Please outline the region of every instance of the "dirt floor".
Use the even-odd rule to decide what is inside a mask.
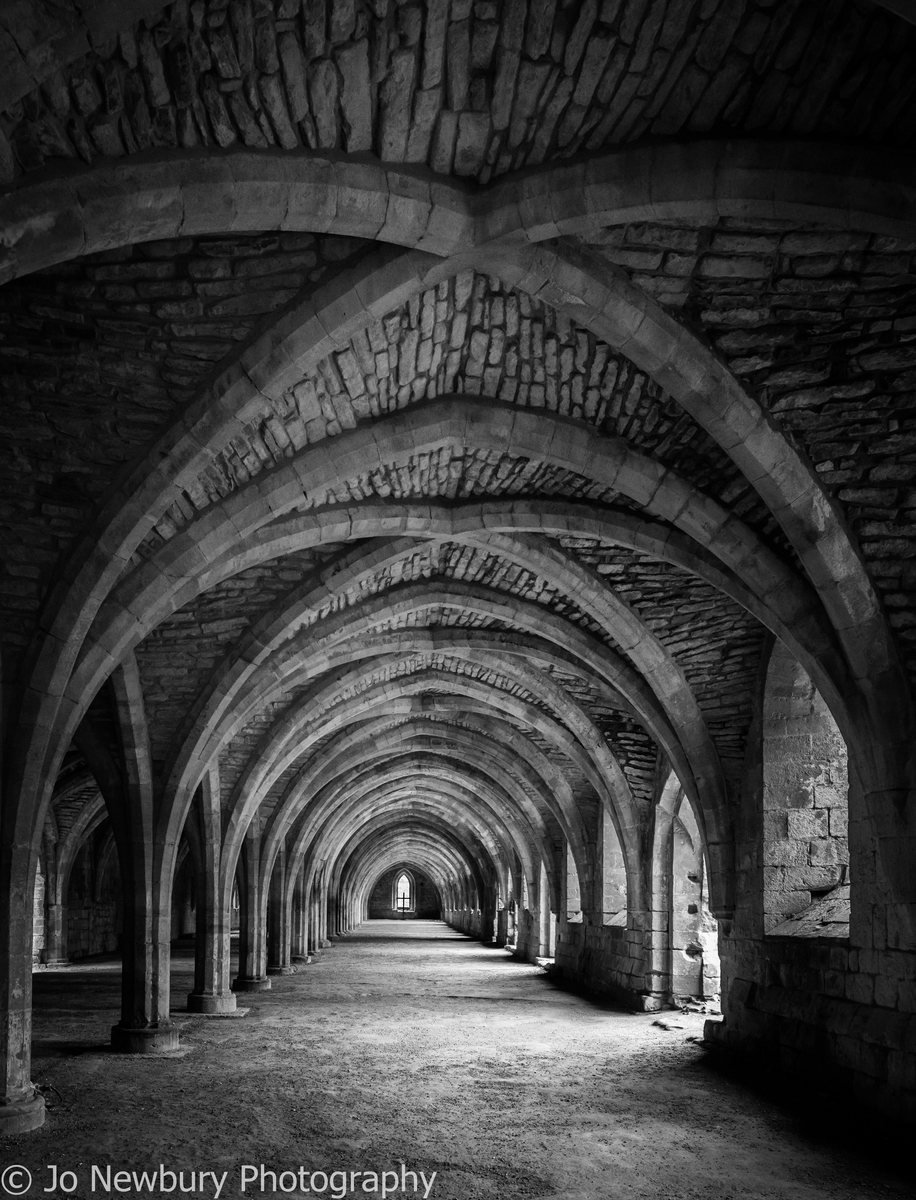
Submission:
[[[75,1172],[61,1181],[76,1197],[190,1195],[216,1197],[240,1195],[243,1167],[249,1167],[244,1195],[359,1197],[383,1193],[451,1200],[534,1197],[711,1200],[771,1198],[857,1200],[913,1195],[912,1185],[851,1143],[812,1135],[805,1118],[716,1070],[699,1044],[704,1017],[690,1014],[632,1015],[560,989],[542,971],[432,922],[370,922],[292,976],[275,979],[272,991],[239,999],[250,1007],[246,1017],[208,1018],[177,1013],[184,1049],[168,1058],[118,1056],[104,1049],[118,1010],[118,965],[99,961],[35,974],[34,1079],[60,1094],[43,1130],[4,1143],[0,1167],[19,1163],[33,1173],[30,1196],[68,1194],[53,1185],[51,1166]],[[173,996],[177,1006],[192,986],[192,953],[178,950],[173,965]],[[167,1173],[139,1182],[128,1174],[160,1167]]]

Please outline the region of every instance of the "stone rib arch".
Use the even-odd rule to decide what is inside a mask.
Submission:
[[[326,889],[336,891],[341,898],[341,908],[347,904],[347,880],[353,873],[353,863],[358,871],[360,863],[374,875],[381,874],[385,866],[372,865],[381,862],[389,866],[407,854],[427,865],[428,872],[434,879],[438,876],[440,895],[462,896],[469,903],[485,895],[492,878],[492,870],[486,859],[480,865],[474,861],[469,849],[447,830],[421,817],[405,819],[386,823],[372,822],[362,830],[362,840],[348,842],[342,846],[333,868],[327,872]]]
[[[406,875],[410,881],[411,895],[415,898],[414,907],[418,907],[417,875],[425,875],[439,898],[440,912],[446,907],[441,901],[445,886],[437,866],[424,868],[417,860],[417,856],[405,858],[403,854],[390,850],[382,860],[385,864],[380,871],[369,867],[373,874],[367,877],[365,865],[363,869],[362,888],[365,893],[365,902],[358,901],[354,895],[360,885],[353,878],[352,858],[341,871],[340,893],[344,910],[351,909],[356,922],[369,918],[369,899],[389,871],[393,872],[391,883],[392,895],[402,875]]]
[[[588,632],[530,601],[523,601],[496,590],[449,579],[426,584],[399,583],[362,601],[358,606],[328,616],[282,647],[271,661],[271,671],[286,678],[290,666],[307,674],[332,669],[338,656],[353,653],[363,658],[378,639],[443,638],[443,632],[412,627],[387,633],[373,632],[380,620],[388,621],[442,611],[485,618],[497,618],[529,639],[527,645],[557,662],[561,660],[595,681],[595,686],[617,693],[679,767],[688,787],[693,776],[674,729],[638,674],[615,652]],[[504,640],[514,635],[498,630],[492,636]]]
[[[489,704],[465,697],[439,698],[432,707],[421,695],[412,701],[405,714],[414,720],[425,719],[435,715],[443,715],[448,718],[458,715],[462,723],[470,727],[478,744],[483,739],[495,739],[493,711]],[[574,800],[568,783],[556,766],[532,743],[505,721],[498,721],[495,727],[499,735],[497,744],[500,757],[506,753],[501,748],[506,745],[515,756],[527,755],[543,779],[551,783],[558,799],[567,793],[569,811],[574,811]],[[296,830],[307,830],[311,821],[310,793],[321,780],[327,765],[323,755],[320,761],[307,764],[301,776],[290,782],[280,806],[288,802],[296,811],[295,822],[290,836],[295,839],[301,835]],[[372,738],[377,746],[385,747],[382,732],[400,718],[394,714],[371,718],[340,735],[340,758],[357,751],[363,739]],[[620,830],[621,845],[625,847],[625,863],[632,889],[638,889],[640,868],[635,832],[620,825],[620,814],[612,809],[610,816]],[[324,747],[328,760],[334,744],[333,740]],[[560,812],[555,816],[561,828],[565,825]]]
[[[390,831],[383,828],[376,831],[376,840],[367,839],[353,850],[340,867],[341,892],[345,895],[349,891],[356,894],[357,909],[362,908],[362,901],[367,900],[375,879],[405,859],[405,855],[412,856],[420,867],[426,871],[438,886],[444,907],[448,907],[446,896],[455,897],[468,879],[473,879],[478,889],[482,887],[482,878],[474,876],[472,864],[461,858],[457,849],[431,829],[415,830],[409,827],[395,826]],[[424,834],[431,839],[429,843],[425,842]]]
[[[604,764],[592,782],[599,794],[604,790],[603,778],[608,778],[616,792],[629,795],[629,786],[616,765],[603,749],[603,743],[591,739],[592,755],[597,754],[597,762]],[[269,664],[271,690],[269,694],[260,696],[262,702],[267,702],[271,696],[279,695],[283,688],[295,681],[284,677],[277,678],[275,667]],[[712,798],[707,798],[707,814],[713,829],[721,829],[724,815],[712,810]],[[293,661],[303,668],[305,675],[310,674],[310,660],[300,660],[298,652],[293,655]],[[542,684],[538,684],[541,694],[548,690],[555,699],[555,703],[561,703],[561,698],[551,684],[548,689]],[[627,822],[635,820],[633,804],[630,799],[625,808],[631,815]],[[221,741],[231,736],[234,725],[230,728],[224,728],[220,736]],[[677,743],[672,743],[676,762],[681,758],[677,751]],[[342,661],[349,661],[350,656],[343,654]],[[517,674],[517,667],[510,668]],[[191,786],[189,781],[184,790]],[[191,757],[198,757],[197,752]]]
[[[321,758],[308,764],[287,786],[274,811],[265,838],[265,852],[275,852],[284,836],[298,837],[297,830],[307,829],[310,822],[312,795],[328,779],[334,779],[337,763],[360,755],[366,745],[381,754],[388,749],[411,743],[414,738],[432,740],[439,726],[431,724],[431,718],[449,714],[415,705],[407,713],[409,723],[403,723],[404,717],[380,716],[361,722],[352,729],[346,729],[329,743],[325,743]],[[448,711],[460,718],[460,726],[448,729],[441,739],[448,746],[466,742],[468,750],[506,764],[523,779],[529,776],[533,792],[537,790],[538,780],[543,781],[547,792],[545,804],[560,826],[575,837],[580,817],[569,783],[558,768],[539,748],[506,722],[494,722],[489,707],[479,706],[479,711],[470,711],[470,701],[454,699],[460,707]],[[569,813],[575,820],[571,827]]]
[[[543,844],[549,837],[544,816],[531,810],[527,801],[540,794],[541,804],[573,847],[578,869],[585,874],[587,835],[579,808],[572,805],[551,805],[547,785],[527,765],[519,753],[507,756],[505,740],[488,745],[483,735],[453,729],[439,736],[419,722],[413,727],[399,726],[389,741],[382,736],[366,731],[360,740],[335,756],[323,755],[320,769],[309,778],[296,779],[296,790],[289,795],[288,811],[283,813],[283,799],[273,811],[264,839],[264,858],[268,871],[292,822],[303,828],[312,820],[318,795],[326,787],[334,789],[341,800],[349,794],[345,774],[363,773],[380,761],[395,762],[407,756],[425,755],[424,761],[450,763],[459,752],[461,764],[469,764],[499,785],[505,794],[514,798],[534,835]],[[527,794],[524,802],[520,801],[520,786]],[[345,773],[342,766],[345,761],[349,770]]]
[[[295,614],[315,610],[330,595],[323,583],[316,593],[307,592],[301,600],[264,620],[261,629],[253,630],[246,640],[252,648],[242,645],[237,656],[226,662],[226,673],[215,677],[210,689],[218,705],[205,720],[196,715],[193,727],[205,733],[230,708],[237,724],[242,718],[241,696],[233,685],[253,675],[255,668],[262,666],[269,671],[269,657],[279,639],[287,639],[289,630],[300,624],[302,617]],[[601,603],[587,603],[583,588],[587,575],[568,560],[554,554],[551,561],[536,547],[532,546],[523,552],[530,568],[538,570],[538,564],[549,563],[549,575],[561,586],[566,586],[561,578],[564,562],[569,564],[569,572],[581,582],[576,601],[585,604],[586,610],[607,628],[609,621],[626,616],[637,647],[642,639],[648,648],[649,670],[663,668],[667,656],[655,639],[646,633],[623,605],[615,604],[609,612]],[[185,736],[180,754],[172,771],[167,792],[189,798],[196,783],[193,773],[184,778],[185,764],[199,763],[211,758],[220,739],[230,735],[226,727],[218,737],[209,736],[209,744]],[[371,575],[381,563],[415,553],[414,543],[406,541],[387,545],[362,555],[358,550],[351,555],[352,567],[339,569],[332,578],[340,586]],[[693,711],[693,772],[716,788],[712,795],[721,796],[721,785],[716,784],[717,770],[716,759],[693,701],[686,701],[686,711]],[[685,682],[678,680],[679,671],[673,668],[668,694],[687,695]],[[640,666],[640,652],[636,650],[634,665]],[[262,693],[258,701],[265,702],[269,694]],[[596,578],[592,585],[605,591]],[[706,764],[698,771],[698,763]]]
[[[56,261],[8,288],[0,320],[11,406],[2,664],[6,689],[1,987],[6,1071],[0,1127],[37,1124],[30,1070],[27,885],[38,859],[46,896],[78,803],[53,807],[84,759],[96,773],[120,846],[129,823],[135,888],[124,906],[147,961],[135,1026],[168,1025],[169,892],[185,895],[188,846],[200,881],[194,990],[204,1012],[229,1007],[230,921],[219,875],[227,800],[241,886],[239,983],[248,984],[352,927],[375,867],[410,856],[431,866],[459,931],[516,935],[520,958],[554,952],[569,980],[639,1005],[652,998],[656,838],[668,843],[671,973],[685,996],[710,994],[682,959],[695,932],[715,936],[701,847],[711,844],[726,967],[725,1021],[705,1034],[813,1079],[825,1069],[848,1098],[916,1112],[906,1057],[914,940],[916,587],[910,399],[916,340],[916,169],[897,153],[916,128],[907,75],[916,33],[883,13],[905,0],[852,0],[812,34],[810,5],[633,3],[509,0],[464,12],[426,0],[329,8],[222,0],[160,13],[159,0],[130,0],[157,17],[92,43],[82,64],[51,78],[52,35],[23,12],[0,18],[0,38],[18,46],[39,86],[0,127],[0,278]],[[768,807],[766,662],[774,636],[797,658],[837,719],[850,751],[853,916],[843,948],[765,942],[756,898],[777,864],[759,827],[804,839],[811,866],[829,854],[805,830],[846,836],[832,766],[807,814],[788,790]],[[34,0],[54,28],[82,36],[102,0],[76,0],[86,20]],[[454,39],[470,47],[466,90]],[[237,139],[285,151],[215,148]],[[186,149],[131,153],[154,140]],[[301,142],[347,148],[303,153]]]
[[[818,611],[805,606],[812,603],[783,579],[780,587],[770,593],[776,613],[735,582],[728,572],[720,572],[698,547],[672,546],[677,534],[660,526],[655,537],[650,523],[625,513],[577,514],[574,506],[557,505],[545,501],[538,504],[462,506],[463,522],[473,527],[475,514],[479,512],[479,523],[499,533],[504,522],[508,530],[563,532],[604,536],[696,572],[754,613],[767,627],[781,629],[788,644],[797,647],[799,661],[808,661],[839,720],[842,727],[848,720],[841,695],[843,679],[842,662],[818,622]],[[352,532],[400,532],[407,521],[407,532],[443,535],[454,530],[451,509],[440,509],[440,520],[430,520],[429,510],[386,505],[379,507],[386,523],[380,530],[371,519],[376,507],[365,505],[354,510],[348,506],[339,517],[336,510],[315,517],[321,527],[316,536],[326,533],[335,541]],[[286,551],[313,543],[307,534],[301,540],[284,532],[278,536]],[[238,563],[239,570],[251,563],[266,561],[269,555],[261,539],[257,540],[258,551]],[[360,518],[355,529],[353,513],[365,513],[365,529]],[[831,665],[840,677],[835,684],[827,672]],[[799,638],[809,629],[809,643],[800,645]],[[790,622],[798,621],[799,630],[793,637]]]
[[[345,726],[332,738],[322,744],[320,756],[308,760],[302,769],[287,785],[274,810],[269,836],[281,837],[285,831],[287,813],[296,812],[302,796],[334,778],[338,762],[349,762],[367,743],[378,750],[403,744],[414,736],[441,738],[442,744],[464,737],[477,746],[477,754],[486,754],[495,761],[506,763],[524,778],[529,776],[535,793],[543,786],[542,802],[547,812],[552,814],[561,826],[576,815],[572,790],[564,775],[545,753],[509,723],[492,721],[489,707],[463,698],[454,702],[459,708],[446,709],[427,706],[420,697],[406,711],[367,718],[349,727]]]
[[[59,845],[57,868],[54,874],[53,902],[61,904],[66,902],[67,890],[71,871],[81,849],[88,839],[107,819],[107,812],[100,792],[85,805]]]
[[[445,256],[475,243],[472,185],[437,177],[422,167],[390,169],[383,164],[356,162],[309,151],[204,150],[145,151],[125,161],[103,162],[93,167],[44,172],[0,196],[0,219],[6,229],[0,271],[1,282],[77,256],[113,249],[129,242],[161,240],[194,234],[294,230],[376,239]]]
[[[704,548],[711,549],[729,566],[749,573],[765,596],[794,579],[794,573],[741,521],[656,460],[633,449],[621,438],[598,434],[591,426],[545,411],[525,409],[496,400],[457,395],[435,398],[305,448],[264,477],[259,475],[217,505],[204,510],[163,548],[161,565],[153,559],[141,564],[101,612],[88,646],[104,637],[114,657],[119,657],[131,626],[130,612],[142,611],[176,586],[173,581],[196,574],[209,559],[259,534],[270,523],[310,504],[326,504],[325,493],[341,482],[385,465],[403,465],[416,455],[440,449],[487,451],[538,462],[579,475],[603,488],[617,491],[646,508],[648,516],[671,523]]]
[[[882,744],[893,745],[893,773],[900,782],[910,774],[914,751],[914,713],[911,705],[886,704],[888,695],[909,695],[894,641],[863,562],[838,510],[806,462],[735,378],[699,340],[631,283],[622,272],[607,264],[597,264],[576,247],[564,243],[551,250],[531,249],[526,265],[493,263],[496,276],[562,310],[633,361],[666,389],[729,455],[763,499],[795,549],[836,630],[856,684],[857,707],[863,720],[871,721]],[[880,762],[863,746],[866,761],[879,780],[890,765],[886,757]]]
[[[290,762],[304,753],[310,745],[336,728],[372,711],[372,706],[385,705],[387,713],[392,711],[396,697],[404,698],[440,685],[441,679],[427,676],[410,676],[396,688],[384,682],[363,691],[360,704],[351,708],[348,716],[330,714],[314,733],[304,734],[304,729],[316,723],[287,718],[287,729],[275,734],[261,752],[261,761],[270,764],[274,777],[278,777]],[[571,739],[556,726],[547,722],[540,712],[501,693],[500,707],[494,711],[510,712],[520,720],[538,729],[554,742],[600,785],[600,779]],[[237,786],[238,802],[227,823],[225,843],[227,848],[239,846],[256,799],[269,783],[250,769],[244,783]],[[490,704],[490,690],[463,678],[450,681],[450,690]],[[283,753],[279,746],[295,741],[295,747]],[[300,706],[300,711],[311,709],[310,703]]]
[[[869,607],[867,597],[870,593],[870,588],[868,584],[867,577],[860,571],[857,577],[858,583],[853,582],[847,590],[848,595],[851,601],[857,590],[861,595],[866,597],[866,611]],[[810,498],[815,495],[810,491],[815,485],[809,473],[805,479],[804,484],[810,494],[806,503],[809,507],[804,511],[814,512],[814,519],[816,525],[820,519],[815,511],[818,505]],[[639,333],[643,325],[649,324],[645,320],[645,313],[647,310],[647,303],[643,297],[639,320],[635,323],[635,328],[629,332],[635,332],[637,337],[641,336],[646,337],[650,331],[646,330],[642,330],[642,334]],[[523,267],[520,272],[517,270],[509,271],[516,276],[518,282],[523,285],[526,280],[534,287],[537,283],[537,280],[531,278],[531,271],[526,271]],[[56,654],[53,648],[53,641],[48,644],[51,655],[51,661],[46,661],[40,671],[46,675],[55,673],[55,668],[53,664],[53,660]],[[602,293],[603,286],[596,289],[593,285],[590,289],[591,298],[593,303],[596,299],[601,303],[606,303],[606,299]],[[729,433],[724,425],[716,431],[722,434],[727,434],[725,441],[734,449],[734,433]],[[798,495],[791,495],[787,501],[784,497],[780,502],[786,510],[788,505],[795,503],[799,508]],[[884,636],[883,622],[879,622],[874,632],[882,636],[878,639],[883,640],[882,644],[887,648],[886,638]],[[707,352],[704,364],[704,368],[708,369],[716,366],[714,360],[711,360]],[[855,639],[847,639],[847,644],[851,652],[854,660],[856,653],[854,643]],[[842,542],[845,535],[842,531],[838,531],[834,522],[834,533]],[[564,301],[569,295],[561,288],[561,294],[558,298]],[[743,397],[743,407],[746,412],[749,411],[747,397]],[[729,380],[733,391],[737,387],[734,383],[733,379],[729,376]],[[828,584],[830,584],[832,577],[828,569],[826,579]],[[870,637],[863,640],[869,644],[875,639]],[[881,667],[880,654],[879,661],[875,664],[880,671]],[[651,355],[651,345],[648,345],[647,352]],[[897,739],[898,746],[902,743],[899,735]],[[660,362],[656,362],[656,368],[660,368]],[[78,610],[80,606],[78,602],[74,605]],[[584,315],[582,312],[577,312],[578,317]],[[851,561],[855,561],[855,556],[853,553]],[[537,285],[538,286],[543,286],[543,280]],[[895,654],[891,653],[891,659],[895,658]],[[908,735],[909,728],[908,725],[905,731]],[[811,509],[811,503],[814,503],[814,510]],[[586,320],[584,324],[589,325],[589,320]],[[896,714],[890,714],[890,715],[896,719]],[[909,713],[905,719],[909,722]],[[903,751],[904,757],[906,759],[906,751]],[[742,434],[748,430],[743,429]],[[46,720],[43,724],[49,724]],[[681,333],[684,332],[678,327]],[[895,669],[892,664],[892,671]],[[880,694],[880,687],[877,689]],[[43,763],[43,754],[41,757]],[[828,524],[830,523],[828,516]],[[776,508],[779,509],[779,504]],[[803,519],[802,524],[805,524]],[[842,603],[840,606],[842,610]],[[54,765],[49,763],[48,765]]]
[[[565,723],[594,762],[598,776],[602,781],[606,778],[611,789],[618,793],[627,811],[633,810],[633,803],[628,784],[584,712],[568,701],[563,691],[543,672],[526,668],[494,647],[484,651],[470,647],[458,647],[450,646],[447,657],[495,667],[514,684],[520,686],[530,694],[539,696],[553,711],[555,720],[562,716]],[[366,673],[369,677],[387,664],[399,662],[397,654],[390,653],[374,656]],[[411,650],[411,656],[421,660],[442,653],[437,648],[421,648]],[[343,655],[343,661],[348,664],[359,662],[362,655]],[[337,686],[344,686],[344,681],[354,678],[354,673],[348,672]]]
[[[781,623],[793,640],[807,639],[806,654],[838,658],[831,633],[814,595],[798,577],[757,541],[750,551],[737,555],[726,530],[707,529],[704,544],[664,523],[623,511],[565,501],[524,499],[453,502],[449,504],[370,500],[318,508],[271,520],[247,538],[239,538],[237,528],[228,521],[222,533],[209,529],[203,552],[191,550],[196,543],[180,534],[166,544],[161,554],[145,562],[121,582],[109,602],[112,620],[99,622],[115,630],[116,613],[147,612],[143,632],[199,594],[238,571],[300,549],[323,543],[408,533],[416,537],[454,537],[478,528],[507,534],[540,532],[604,537],[695,572],[754,613],[768,627]],[[134,618],[124,616],[124,633],[112,633],[120,653],[120,641]],[[693,513],[696,524],[703,524],[703,513]],[[213,547],[222,538],[224,551]],[[197,563],[184,556],[195,552]]]
[[[405,819],[399,815],[399,810],[395,807],[389,814],[379,813],[367,821],[349,837],[340,840],[329,876],[331,887],[339,886],[347,860],[366,840],[403,825]],[[501,864],[513,855],[511,844],[501,842],[488,848],[486,854],[472,853],[474,834],[466,834],[462,837],[453,836],[464,846],[466,854],[479,862],[478,870],[468,876],[474,880],[478,904],[493,886],[498,876]],[[524,849],[522,857],[524,871],[535,870],[539,859],[535,850]],[[431,796],[424,796],[424,803],[430,815],[423,819],[428,823],[442,801]],[[396,806],[403,797],[402,793],[396,790],[388,795],[388,802]],[[440,827],[447,830],[447,825],[443,823]]]
[[[344,673],[331,683],[299,699],[263,739],[236,786],[227,824],[226,844],[232,843],[235,830],[247,824],[247,816],[272,783],[313,743],[343,722],[347,725],[368,709],[370,701],[409,692],[420,679],[428,686],[443,682],[442,673],[425,671],[392,681],[383,679],[368,686],[373,677],[397,662],[396,658],[374,662],[369,671],[358,669]],[[581,742],[579,734],[567,731],[556,716],[551,717],[527,702],[499,690],[501,708],[538,730],[574,760],[599,793],[605,794],[606,785],[590,754],[587,742]],[[446,677],[450,690],[490,701],[496,689],[461,676]],[[350,706],[346,719],[338,715],[339,704],[335,710],[335,697],[358,684],[361,702]],[[574,712],[571,704],[562,701],[561,714],[575,723],[570,727],[587,733],[587,719]],[[625,792],[611,800],[626,809],[629,793],[628,785]],[[315,720],[311,714],[316,710],[328,715]],[[306,737],[303,730],[310,727],[315,730]]]
[[[442,898],[452,887],[448,881],[446,873],[430,853],[422,855],[414,843],[408,852],[399,840],[397,849],[391,848],[386,852],[379,848],[379,852],[370,859],[365,855],[355,861],[356,855],[352,856],[341,874],[341,893],[343,904],[351,907],[358,920],[367,918],[369,909],[368,900],[380,882],[389,871],[395,871],[395,878],[402,871],[425,874],[437,892],[442,910],[448,908]]]
[[[420,754],[404,754],[380,771],[369,774],[367,766],[352,772],[352,779],[337,781],[336,788],[328,789],[329,809],[314,823],[312,845],[315,854],[328,854],[337,844],[338,835],[354,840],[360,832],[360,821],[388,821],[402,810],[416,812],[422,807],[432,813],[438,812],[443,823],[460,820],[486,847],[491,860],[497,861],[512,853],[519,854],[523,861],[532,865],[543,842],[525,820],[516,816],[511,798],[477,772],[454,766],[444,767],[437,763],[433,776],[423,769],[427,762]]]
[[[912,236],[913,174],[892,150],[825,142],[771,143],[731,138],[622,147],[573,163],[551,164],[508,177],[486,188],[436,175],[421,165],[391,169],[376,163],[350,163],[319,152],[226,150],[147,151],[119,161],[45,171],[0,194],[0,219],[7,230],[1,277],[4,281],[74,256],[114,248],[131,241],[240,230],[296,229],[376,238],[445,255],[472,246],[492,252],[494,242],[531,242],[631,220],[710,219],[729,214],[830,223],[906,238]]]
[[[436,855],[432,848],[424,854],[422,842],[424,830],[400,828],[396,831],[379,829],[363,844],[342,855],[332,876],[332,885],[338,888],[347,923],[359,924],[368,917],[370,896],[377,881],[392,869],[396,875],[406,868],[425,873],[439,894],[440,911],[448,912],[456,906],[450,898],[464,891],[471,893],[472,887],[479,904],[493,885],[493,875],[499,864],[485,876],[473,877],[456,862],[446,863],[444,853]]]
[[[316,836],[309,846],[295,847],[290,859],[292,870],[296,873],[303,868],[305,882],[308,887],[320,866],[327,865],[333,875],[333,865],[346,856],[346,846],[357,844],[369,833],[414,819],[448,834],[453,842],[463,847],[467,859],[478,865],[477,877],[482,879],[481,868],[501,860],[500,849],[506,850],[514,843],[511,834],[505,838],[481,826],[475,819],[471,792],[449,781],[441,784],[443,790],[432,795],[422,792],[408,808],[408,796],[415,794],[410,790],[386,789],[383,793],[386,807],[384,811],[361,810],[352,814],[349,825],[344,821],[335,822],[326,829],[326,840],[322,841]],[[447,821],[443,814],[442,800],[446,795],[453,804]],[[522,846],[523,862],[528,862],[529,850]],[[369,796],[367,805],[377,797]]]
[[[553,163],[523,176],[501,179],[488,188],[476,225],[478,244],[495,251],[503,244],[535,243],[572,234],[587,235],[604,226],[642,221],[714,221],[723,215],[822,223],[911,239],[913,235],[913,200],[916,178],[910,168],[883,147],[851,146],[833,142],[802,141],[772,142],[732,137],[624,146],[572,162]]]

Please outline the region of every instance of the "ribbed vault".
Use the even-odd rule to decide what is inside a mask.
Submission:
[[[176,879],[193,877],[199,953],[193,1005],[230,1008],[230,948],[242,991],[322,950],[365,918],[372,886],[396,866],[426,873],[452,923],[532,957],[560,946],[575,974],[640,1005],[664,1002],[675,833],[690,829],[692,883],[743,965],[762,935],[747,905],[773,863],[763,841],[795,815],[763,818],[763,706],[769,656],[779,644],[829,713],[849,756],[849,840],[843,861],[810,862],[810,895],[853,863],[851,938],[861,955],[913,949],[914,796],[913,332],[916,327],[914,173],[904,157],[916,120],[910,23],[861,0],[824,7],[783,3],[323,3],[158,5],[151,0],[106,17],[93,5],[47,13],[49,34],[19,44],[0,88],[0,344],[6,389],[3,499],[10,551],[2,579],[4,702],[3,908],[8,1101],[27,1097],[30,937],[24,922],[39,867],[60,907],[77,854],[97,834],[129,897],[123,1035],[169,1027],[168,962]],[[830,796],[807,825],[841,824]]]

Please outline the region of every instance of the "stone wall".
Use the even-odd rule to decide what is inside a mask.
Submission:
[[[479,910],[467,909],[447,909],[442,911],[442,918],[454,928],[472,937],[481,937],[481,915]]]
[[[728,985],[723,988],[724,1022],[707,1022],[706,1037],[803,1081],[805,1086],[837,1091],[904,1122],[916,1118],[916,1052],[916,955],[896,951],[855,949],[843,940],[768,937],[766,941],[740,936],[737,928],[719,941]]]
[[[18,534],[6,547],[0,570],[0,610],[4,614],[2,635],[5,653],[18,652],[27,641],[49,574],[123,463],[134,457],[256,322],[363,248],[361,240],[287,233],[253,237],[190,238],[122,248],[70,262],[30,276],[0,290],[0,357],[5,365],[4,386],[8,401],[0,421],[0,516],[17,525]],[[232,459],[233,480],[259,469],[266,446],[282,452],[290,438],[268,412],[254,436]],[[212,501],[225,486],[212,472],[191,489],[201,506]],[[165,514],[163,528],[175,527]]]
[[[369,919],[388,919],[399,918],[403,915],[393,906],[392,899],[394,881],[402,872],[403,868],[395,868],[384,873],[375,885],[369,899],[368,912]],[[409,915],[415,919],[438,919],[441,911],[439,897],[434,886],[425,874],[411,867],[414,886],[414,906]]]
[[[764,926],[766,932],[803,910],[847,878],[849,858],[848,838],[848,775],[846,746],[832,717],[804,670],[777,644],[770,659],[763,714]]]
[[[33,962],[40,962],[41,952],[46,945],[45,918],[46,879],[40,864],[36,876],[33,898],[33,941],[32,952]]]
[[[784,220],[724,216],[713,227],[642,223],[608,228],[594,249],[625,270],[641,288],[704,330],[733,373],[771,413],[775,424],[799,443],[851,525],[912,675],[916,678],[916,539],[916,430],[913,419],[914,365],[916,361],[916,242],[847,230],[801,227]]]
[[[101,953],[115,952],[120,947],[122,922],[122,905],[120,879],[116,856],[111,853],[102,866],[102,877],[98,878],[99,858],[97,839],[90,839],[78,854],[72,869],[67,893],[66,912],[67,925],[66,940],[68,958],[74,960]]]
[[[738,901],[733,919],[719,921],[724,1022],[707,1022],[706,1034],[713,1042],[812,1085],[846,1094],[901,1121],[916,1118],[916,948],[886,921],[871,923],[868,916],[877,885],[870,877],[865,856],[852,855],[852,918],[847,936],[816,936],[817,928],[802,930],[806,937],[765,934],[773,916],[765,911],[764,875],[773,868],[766,867],[764,737],[767,695],[762,675],[749,743],[741,805],[737,821]],[[852,785],[849,792],[850,828],[856,831],[855,812],[860,802]],[[809,817],[820,811],[806,801],[795,811]],[[803,831],[799,840],[802,854],[809,854],[809,834]],[[829,832],[832,806],[825,817]]]
[[[560,975],[592,992],[609,996],[636,1010],[655,1007],[646,992],[646,942],[642,914],[632,914],[628,926],[599,925],[586,918],[580,923],[559,922],[555,960],[556,967]]]
[[[163,6],[132,1],[124,6],[124,26],[76,18],[35,54],[4,44],[4,60],[12,77],[0,92],[0,180],[6,181],[55,159],[119,157],[152,147],[307,147],[376,154],[384,162],[428,163],[436,172],[487,180],[496,174],[646,136],[661,137],[720,129],[801,135],[824,132],[902,139],[911,119],[912,90],[903,55],[891,71],[884,53],[891,42],[912,53],[912,32],[905,22],[851,3],[834,3],[821,9],[756,3],[593,0],[580,4],[554,0],[451,0],[451,4],[390,4],[385,0],[259,0],[227,9],[222,0]],[[57,6],[34,24],[52,29],[66,19]]]

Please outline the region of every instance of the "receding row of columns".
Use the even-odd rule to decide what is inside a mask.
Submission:
[[[608,878],[616,879],[623,867],[614,857],[611,825],[602,817],[598,838],[580,873],[568,840],[554,846],[552,872],[544,857],[535,857],[533,874],[501,855],[481,860],[410,825],[395,826],[364,840],[357,838],[328,862],[317,851],[300,858],[284,839],[265,863],[265,843],[258,820],[247,829],[228,891],[223,856],[201,794],[186,824],[187,859],[196,892],[194,986],[187,998],[187,1011],[205,1016],[235,1012],[238,995],[270,989],[272,977],[293,973],[367,920],[372,887],[389,869],[413,865],[428,874],[437,890],[441,915],[448,924],[494,947],[506,947],[529,961],[566,949],[565,965],[575,973],[581,965],[576,955],[617,956],[615,941],[631,925],[646,956],[643,985],[661,1005],[667,997],[670,901],[671,837],[682,792],[672,775],[662,795],[652,872],[658,879],[648,913],[628,905],[624,877],[608,891]],[[121,1018],[112,1031],[112,1047],[126,1053],[158,1053],[178,1048],[178,1030],[170,1018],[170,952],[173,906],[169,888],[152,887],[149,860],[138,853],[131,859],[119,845],[124,908]],[[60,905],[50,913],[46,948],[51,962],[60,960],[64,914]],[[694,872],[704,871],[700,832],[685,800],[683,817],[690,825]],[[234,891],[238,898],[237,972],[232,975]]]
[[[285,846],[279,849],[268,878],[262,868],[260,834],[252,827],[245,838],[235,877],[239,903],[237,973],[232,977],[232,909],[221,900],[217,850],[190,830],[188,837],[196,878],[194,987],[187,998],[187,1011],[202,1015],[220,1015],[236,1011],[238,994],[270,989],[272,977],[291,974],[362,923],[368,914],[365,890],[331,888],[329,872],[319,870],[310,884],[303,864],[292,881]],[[142,886],[129,874],[122,874],[125,914],[122,943],[122,1004],[120,1021],[112,1029],[112,1048],[125,1053],[162,1053],[178,1048],[177,1026],[170,1019],[169,988],[171,907],[156,904],[157,889]],[[463,889],[441,884],[444,916],[459,928],[491,931],[483,940],[496,942],[497,904],[495,895],[481,907],[472,884]]]

